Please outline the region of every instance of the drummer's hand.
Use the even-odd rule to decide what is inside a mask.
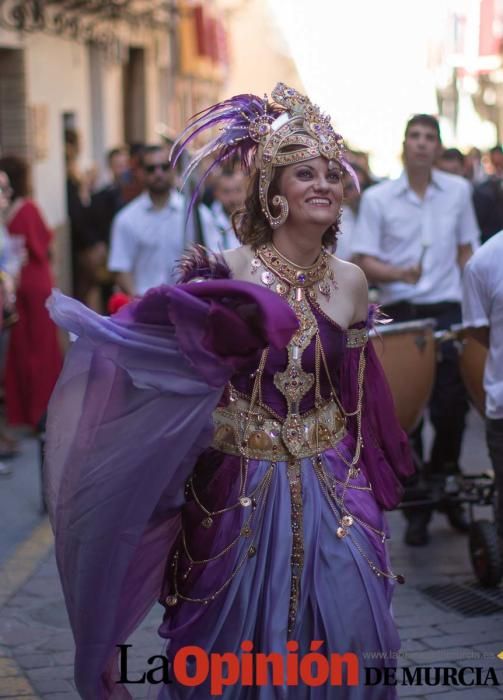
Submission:
[[[422,272],[422,266],[418,264],[403,268],[401,268],[401,272],[400,281],[408,284],[415,285],[419,280],[421,276]]]

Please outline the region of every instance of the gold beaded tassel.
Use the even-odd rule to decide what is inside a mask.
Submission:
[[[291,519],[292,541],[291,564],[291,588],[289,604],[288,625],[288,631],[290,635],[293,631],[295,624],[299,602],[301,578],[304,560],[303,527],[303,509],[301,475],[301,467],[300,460],[293,459],[288,466],[288,478],[290,490],[291,502]]]
[[[175,607],[182,601],[192,603],[207,605],[218,597],[230,584],[248,561],[256,555],[260,533],[263,522],[269,490],[277,463],[272,462],[261,481],[252,493],[252,498],[248,497],[240,498],[238,503],[244,508],[250,510],[243,525],[234,539],[215,555],[201,560],[194,559],[188,547],[185,531],[182,526],[182,534],[180,546],[175,553],[171,565],[172,572],[171,581],[171,592],[165,599],[166,606]],[[205,565],[220,559],[243,539],[251,539],[251,543],[245,550],[240,560],[225,581],[211,594],[203,598],[197,598],[185,595],[180,590],[179,581],[186,581],[191,570],[196,567]],[[181,552],[185,555],[189,563],[187,570],[182,574],[179,569]]]
[[[360,349],[358,367],[357,386],[358,390],[357,397],[357,405],[355,410],[351,412],[345,410],[340,401],[331,380],[326,355],[318,334],[319,345],[316,346],[316,362],[319,362],[318,357],[318,349],[331,390],[331,394],[344,415],[345,419],[356,416],[357,430],[355,453],[353,459],[349,463],[335,445],[335,449],[338,455],[349,468],[349,470],[346,480],[357,478],[359,473],[359,469],[358,464],[360,460],[361,452],[364,447],[362,433],[362,410],[363,404],[364,382],[366,363],[365,346]]]
[[[365,560],[375,575],[393,580],[400,584],[406,583],[403,574],[396,574],[389,570],[387,571],[382,570],[366,553],[355,538],[351,533],[351,529],[356,521],[364,528],[378,535],[384,544],[385,538],[385,532],[376,529],[366,522],[355,515],[350,514],[347,510],[344,503],[344,490],[341,497],[338,498],[335,485],[330,483],[328,476],[325,471],[321,455],[318,455],[312,462],[315,473],[319,481],[326,499],[336,519],[340,524],[335,533],[339,539],[343,539],[349,535],[349,537],[360,554]],[[342,518],[340,515],[338,509],[342,512]]]

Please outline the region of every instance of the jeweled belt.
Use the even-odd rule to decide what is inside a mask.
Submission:
[[[345,422],[339,407],[334,401],[330,401],[306,414],[299,416],[300,435],[294,453],[285,444],[282,434],[284,422],[273,416],[266,409],[256,405],[251,412],[248,400],[238,398],[225,407],[218,407],[213,413],[214,431],[212,447],[227,454],[242,455],[251,459],[261,459],[274,461],[289,460],[293,457],[297,458],[310,457],[339,443],[346,434]]]

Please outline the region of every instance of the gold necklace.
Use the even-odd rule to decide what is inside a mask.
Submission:
[[[301,270],[309,270],[315,268],[319,262],[324,249],[320,247],[320,251],[314,262],[310,265],[301,265],[291,260],[285,255],[275,246],[274,242],[270,241],[270,245],[274,252],[286,263],[294,268]]]
[[[316,261],[311,266],[302,266],[290,260],[285,256],[270,242],[259,247],[256,252],[256,256],[252,261],[252,273],[256,272],[263,264],[265,269],[260,276],[262,283],[270,287],[275,284],[275,289],[279,294],[286,296],[291,288],[304,289],[314,299],[316,295],[315,284],[320,293],[329,299],[332,287],[336,287],[334,275],[330,263],[330,256],[326,249],[322,248]]]

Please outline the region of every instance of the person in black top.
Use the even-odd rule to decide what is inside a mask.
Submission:
[[[503,229],[503,150],[501,146],[497,145],[490,150],[490,157],[494,172],[488,179],[475,186],[473,196],[473,200],[476,214],[481,232],[481,239],[482,243],[487,240],[496,233]]]

